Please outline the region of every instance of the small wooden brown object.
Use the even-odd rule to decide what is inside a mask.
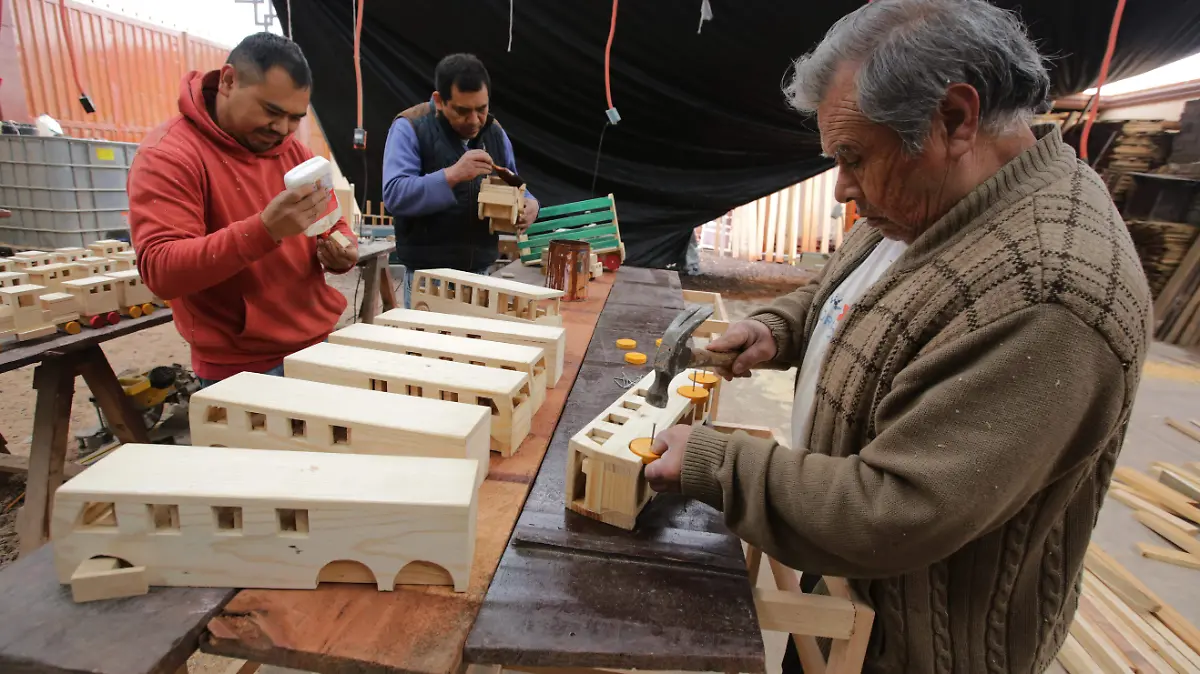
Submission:
[[[590,279],[589,263],[591,252],[591,245],[586,242],[563,240],[554,240],[549,243],[549,260],[546,266],[547,270],[546,287],[564,291],[563,301],[569,302],[587,300],[587,286]]]

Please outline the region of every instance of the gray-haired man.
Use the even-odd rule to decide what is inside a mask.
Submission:
[[[877,610],[865,673],[1042,674],[1054,659],[1076,611],[1084,555],[1121,446],[1147,346],[1150,296],[1130,238],[1098,176],[1079,160],[1054,127],[1031,129],[1027,122],[1048,98],[1049,80],[1040,55],[1015,16],[981,0],[876,0],[838,22],[814,51],[798,60],[787,93],[797,110],[817,113],[823,148],[841,167],[836,193],[840,201],[855,200],[862,216],[816,282],[780,299],[730,328],[710,349],[740,352],[733,375],[759,363],[799,367],[790,450],[768,441],[685,426],[666,430],[655,441],[662,458],[646,467],[646,476],[655,490],[679,489],[722,510],[732,531],[788,565],[806,572],[846,577]]]

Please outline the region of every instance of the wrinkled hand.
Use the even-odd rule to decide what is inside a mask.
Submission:
[[[524,200],[524,206],[516,225],[518,232],[522,232],[528,228],[536,219],[540,209],[540,205],[536,200],[526,197]]]
[[[468,151],[453,165],[445,170],[445,178],[450,187],[454,187],[459,184],[473,180],[478,177],[490,174],[493,170],[493,161],[489,154],[482,150],[477,149]]]
[[[263,211],[261,215],[264,226],[277,242],[303,232],[319,218],[326,210],[330,196],[330,191],[322,188],[315,183],[283,191],[272,200]]]
[[[332,238],[324,237],[317,240],[317,258],[324,268],[332,272],[341,273],[350,270],[358,261],[358,246],[352,242],[350,246],[344,247]]]
[[[769,328],[761,322],[753,320],[742,320],[729,327],[723,335],[709,343],[706,348],[713,352],[740,352],[731,369],[722,367],[714,368],[716,372],[727,380],[737,377],[749,377],[751,367],[774,359],[777,354],[777,346]]]
[[[686,425],[677,425],[658,434],[650,449],[661,457],[645,467],[645,476],[650,487],[657,492],[681,492],[681,477],[684,453],[692,428]]]

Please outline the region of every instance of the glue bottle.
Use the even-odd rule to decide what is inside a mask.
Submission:
[[[295,188],[316,183],[322,188],[331,192],[326,211],[306,229],[305,234],[310,237],[325,234],[335,226],[340,216],[340,210],[336,195],[332,193],[333,187],[333,166],[328,160],[321,156],[314,156],[287,172],[284,177],[285,186],[289,189]]]

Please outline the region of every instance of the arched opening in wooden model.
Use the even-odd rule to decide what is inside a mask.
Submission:
[[[395,581],[395,585],[439,585],[454,586],[454,581],[450,573],[443,567],[435,563],[424,561],[414,561],[407,564],[397,575]]]

